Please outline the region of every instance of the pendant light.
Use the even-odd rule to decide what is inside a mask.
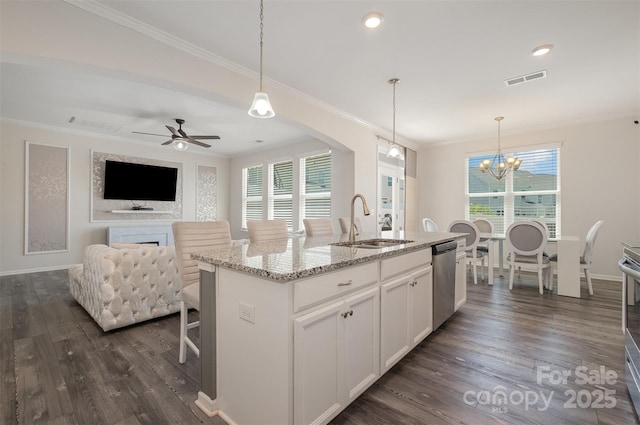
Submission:
[[[263,21],[264,17],[263,10],[263,0],[260,0],[260,57],[259,91],[255,94],[253,102],[248,112],[250,116],[258,118],[270,118],[275,116],[275,113],[270,103],[267,93],[263,92],[263,78],[262,74],[263,66]]]
[[[396,86],[399,81],[398,77],[388,80],[388,82],[393,85],[393,110],[392,133],[392,140],[386,157],[394,157],[392,158],[402,157],[402,147],[395,143],[396,133],[396,101],[395,103],[396,95]]]

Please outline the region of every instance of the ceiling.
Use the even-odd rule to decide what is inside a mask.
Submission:
[[[264,60],[265,92],[271,83],[286,86],[387,134],[392,128],[392,89],[389,78],[400,78],[396,93],[396,132],[418,148],[431,144],[494,137],[496,129],[494,117],[504,115],[503,134],[637,115],[640,109],[640,2],[605,1],[361,1],[264,1]],[[3,61],[1,65],[2,94],[0,108],[3,118],[81,129],[159,145],[170,137],[165,125],[174,125],[173,117],[187,120],[183,128],[190,134],[218,134],[223,138],[209,151],[233,157],[260,148],[270,148],[312,137],[306,128],[281,119],[261,120],[248,117],[249,98],[246,107],[224,105],[195,93],[185,93],[144,83],[120,80],[82,71],[72,71]],[[202,49],[252,71],[258,71],[258,1],[125,1],[93,1],[93,13],[100,13],[117,23],[135,23],[138,31],[166,35],[165,39]],[[504,80],[546,69],[548,77],[507,88]],[[383,26],[375,30],[364,29],[360,21],[371,10],[384,14]],[[533,57],[530,51],[540,44],[555,45],[547,56]],[[168,137],[138,135],[131,131],[165,134]],[[68,6],[82,3],[69,0]]]

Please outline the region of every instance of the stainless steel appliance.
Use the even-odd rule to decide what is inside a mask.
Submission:
[[[640,343],[640,246],[633,246],[625,244],[623,252],[623,257],[619,262],[619,267],[623,273],[623,286],[622,291],[623,297],[623,329],[625,333],[625,355],[626,383],[638,417],[640,417],[640,351],[639,347]]]
[[[433,284],[433,329],[436,329],[454,313],[455,309],[455,277],[457,241],[451,241],[432,246]]]

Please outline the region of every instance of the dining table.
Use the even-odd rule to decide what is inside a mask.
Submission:
[[[581,243],[579,238],[575,236],[562,236],[548,239],[550,243],[555,243],[558,255],[557,270],[557,291],[558,295],[580,298],[580,255]],[[487,275],[489,285],[493,285],[494,281],[494,270],[496,250],[495,247],[497,242],[498,248],[498,261],[499,265],[498,272],[499,276],[504,276],[504,244],[506,239],[506,235],[501,233],[480,233],[480,241],[488,241],[488,254],[487,252],[488,271]]]
[[[506,238],[505,234],[495,233],[480,233],[480,241],[482,242],[487,241],[488,253],[488,257],[487,261],[488,265],[488,284],[493,286],[494,280],[495,249],[496,241],[498,245],[498,255],[499,265],[498,272],[499,276],[504,276],[503,272],[504,260],[504,242]]]

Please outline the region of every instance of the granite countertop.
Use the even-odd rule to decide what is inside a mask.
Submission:
[[[347,235],[302,237],[293,236],[287,239],[267,242],[251,243],[247,241],[234,241],[230,247],[196,253],[192,254],[192,258],[198,261],[254,275],[282,283],[384,258],[390,257],[428,248],[435,244],[452,240],[461,237],[461,234],[442,232],[407,234],[390,239],[405,239],[413,242],[387,247],[375,249],[329,245],[333,243],[347,241]],[[358,236],[357,240],[374,239],[375,235]]]

